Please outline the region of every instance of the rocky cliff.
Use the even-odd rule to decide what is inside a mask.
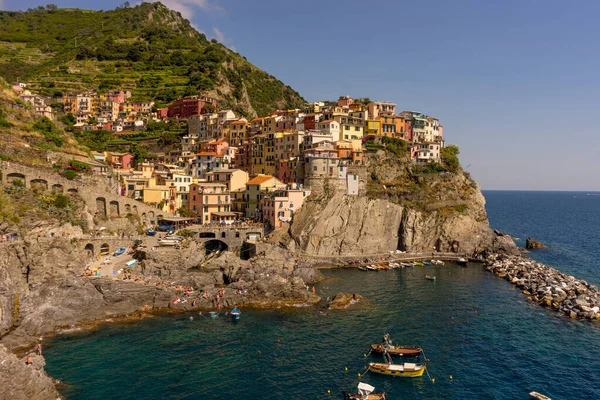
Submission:
[[[342,191],[314,193],[296,214],[289,231],[292,247],[310,255],[349,255],[356,256],[387,253],[398,249],[413,252],[450,252],[471,254],[486,251],[515,254],[517,250],[510,237],[498,236],[490,229],[485,208],[485,200],[476,183],[461,171],[433,173],[412,168],[391,155],[381,152],[371,158],[365,168],[370,173],[365,191],[356,196],[348,196]]]

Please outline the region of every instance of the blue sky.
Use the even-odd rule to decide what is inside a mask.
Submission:
[[[209,37],[217,39],[299,91],[307,100],[336,99],[340,94],[396,102],[400,109],[416,110],[441,118],[447,142],[460,145],[462,164],[485,189],[578,190],[600,190],[600,132],[596,119],[600,112],[600,24],[596,21],[600,11],[600,2],[586,1],[567,2],[550,0],[454,1],[402,1],[384,0],[367,2],[359,0],[331,1],[167,0],[162,3],[178,10]],[[61,7],[116,8],[122,1],[59,1],[54,2]],[[27,0],[0,0],[0,9],[24,9],[47,3]]]

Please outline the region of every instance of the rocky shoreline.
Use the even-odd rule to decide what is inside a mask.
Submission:
[[[522,256],[514,256],[494,254],[487,258],[488,265],[486,269],[501,278],[505,279],[521,289],[529,301],[535,302],[545,307],[550,308],[573,319],[600,320],[600,294],[598,287],[563,273],[556,269]]]

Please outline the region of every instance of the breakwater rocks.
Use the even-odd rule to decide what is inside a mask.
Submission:
[[[491,255],[488,259],[488,265],[487,270],[521,288],[529,300],[562,313],[571,318],[590,319],[600,319],[600,293],[597,286],[588,284],[587,282],[565,274],[553,268],[527,258],[519,256],[513,256]]]

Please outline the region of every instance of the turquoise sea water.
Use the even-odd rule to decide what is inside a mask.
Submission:
[[[325,271],[333,277],[315,286],[325,298],[338,291],[358,292],[367,299],[349,310],[330,311],[319,308],[262,311],[244,310],[241,321],[235,323],[225,316],[213,319],[195,314],[164,315],[137,323],[107,325],[90,334],[59,336],[45,345],[48,373],[68,384],[62,393],[72,399],[339,399],[343,390],[354,390],[368,360],[380,360],[375,356],[363,357],[371,343],[379,342],[384,332],[389,332],[396,343],[422,345],[430,361],[428,370],[435,383],[426,376],[413,379],[391,378],[368,373],[360,379],[387,393],[389,399],[525,399],[529,391],[535,390],[556,399],[600,399],[600,328],[597,324],[567,320],[528,302],[511,284],[487,272],[479,264],[471,264],[466,269],[455,265],[436,266],[370,273],[354,270]],[[571,210],[577,221],[593,221],[597,216],[584,216],[600,204],[600,198],[569,209],[566,198],[558,199],[549,194],[546,200],[557,206],[550,219],[564,220],[561,228],[542,229],[544,212],[525,211],[541,201],[521,192],[485,192],[492,226],[523,237],[528,234],[551,245],[546,252],[534,255],[557,261],[568,259],[572,273],[595,282],[600,281],[596,266],[587,262],[578,267],[576,260],[591,260],[576,252],[563,255],[577,240],[573,231],[566,240],[560,232],[569,231]],[[437,282],[425,280],[424,274],[437,275]],[[562,269],[556,262],[545,261]],[[579,231],[586,231],[579,223]]]

